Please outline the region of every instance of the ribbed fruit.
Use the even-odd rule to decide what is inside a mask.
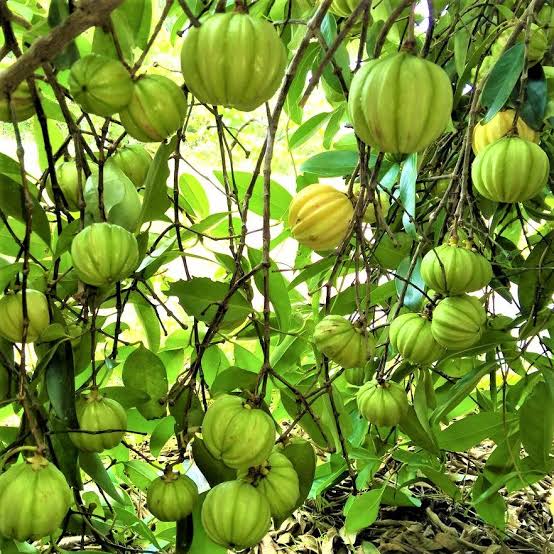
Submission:
[[[451,85],[447,74],[439,65],[406,53],[398,53],[390,56],[369,61],[356,74],[351,85],[348,102],[348,108],[350,119],[359,138],[367,144],[383,152],[394,153],[411,153],[423,150],[438,138],[445,130],[450,120],[453,98]]]
[[[11,102],[14,108],[18,123],[31,117],[35,113],[35,109],[29,87],[26,81],[22,81],[11,95]],[[8,122],[12,122],[11,113],[11,108],[9,104],[7,96],[0,96],[0,121]]]
[[[444,295],[451,296],[476,291],[486,286],[492,278],[492,267],[489,261],[483,256],[469,247],[452,244],[444,244],[429,251],[424,257],[421,264],[421,275],[426,285],[431,289]]]
[[[431,330],[436,341],[449,350],[460,350],[471,347],[478,342],[484,330],[486,322],[486,312],[479,299],[468,295],[462,295],[442,299],[433,311]]]
[[[409,406],[405,390],[399,384],[390,381],[381,383],[374,380],[368,382],[360,388],[357,394],[357,402],[358,408],[363,417],[373,424],[379,426],[395,426],[400,422],[408,410]]]
[[[202,506],[201,519],[203,528],[211,540],[218,544],[234,550],[240,550],[254,546],[260,542],[269,530],[271,524],[270,507],[266,498],[253,486],[243,481],[237,480],[222,483],[211,489],[207,495]]]
[[[178,521],[190,515],[198,498],[198,490],[194,481],[185,475],[169,471],[162,476],[151,482],[147,490],[147,508],[155,517],[161,521]]]
[[[86,396],[80,398],[76,404],[77,417],[79,424],[79,429],[88,433],[69,433],[70,438],[77,448],[86,452],[100,452],[117,446],[124,435],[127,424],[127,415],[125,409],[115,400],[103,397],[98,391],[94,390]],[[113,432],[106,432],[113,429]]]
[[[298,476],[291,462],[285,455],[278,452],[273,452],[265,463],[259,466],[237,471],[237,477],[249,483],[258,489],[268,501],[272,517],[283,517],[289,514],[294,508],[299,497],[299,481]]]
[[[40,455],[35,455],[24,462],[13,465],[0,476],[0,536],[22,542],[29,540],[33,541],[48,536],[60,527],[72,503],[72,496],[71,491],[62,472]]]
[[[69,78],[69,87],[72,96],[85,112],[108,117],[120,111],[130,103],[133,92],[133,83],[129,73],[119,61],[108,57],[96,54],[90,54],[76,61],[71,68]]]
[[[395,318],[391,323],[389,333],[391,344],[403,358],[415,364],[424,366],[432,364],[435,361],[443,354],[444,349],[434,338],[431,331],[431,322],[426,318],[419,314],[413,313],[406,313]]]
[[[138,144],[134,144],[126,147],[120,148],[113,156],[113,160],[116,164],[138,189],[143,186],[150,167],[153,160],[152,157],[142,145]]]
[[[0,334],[11,342],[20,343],[23,337],[23,299],[21,291],[14,294],[10,293],[3,296],[0,300]],[[50,318],[47,298],[42,292],[27,288],[26,295],[27,314],[29,323],[27,331],[26,342],[29,343],[35,342],[48,326],[50,323]]]
[[[346,369],[356,367],[363,367],[366,363],[369,357],[374,353],[375,345],[373,336],[366,330],[364,335],[363,329],[355,326],[349,321],[342,316],[334,315],[328,315],[321,320],[315,327],[313,338],[318,350],[340,366]]]
[[[347,235],[354,212],[352,204],[347,195],[329,185],[315,184],[304,187],[293,199],[289,208],[289,227],[294,238],[302,244],[315,250],[322,251],[334,249],[341,244]]]
[[[365,367],[356,367],[352,368],[349,368],[344,371],[344,375],[346,382],[354,386],[360,386],[364,384],[366,380],[366,376],[367,372]]]
[[[211,15],[198,27],[191,27],[184,40],[181,55],[182,71],[186,85],[198,100],[207,104],[230,107],[243,111],[252,111],[270,99],[276,92],[283,78],[287,59],[286,50],[277,32],[268,21],[245,14],[236,12]]]
[[[489,145],[477,155],[472,165],[472,179],[475,189],[483,196],[493,201],[511,203],[522,202],[538,194],[543,188],[547,182],[550,166],[547,154],[537,145],[529,141],[516,137],[501,139]]]
[[[229,467],[235,469],[240,469],[259,465],[267,459],[274,445],[275,439],[275,427],[271,416],[261,409],[253,408],[238,396],[226,395],[218,396],[206,412],[202,426],[202,433],[205,444],[209,451],[216,459],[221,460]]]
[[[527,59],[532,64],[540,61],[544,56],[549,47],[549,41],[546,33],[537,24],[531,23],[529,43],[527,47]],[[509,38],[512,34],[517,21],[508,27],[497,39],[492,46],[491,51],[492,55],[499,58]],[[516,40],[522,43],[525,39],[525,33],[522,29]]]
[[[121,122],[128,133],[137,140],[143,142],[160,142],[172,135],[182,126],[186,114],[187,104],[184,93],[172,80],[160,75],[147,75],[141,77],[135,82],[133,95],[130,103],[120,113]]]
[[[69,160],[57,164],[56,169],[57,182],[69,211],[79,211],[79,171],[74,160]],[[48,194],[53,203],[55,201],[51,178],[49,176],[46,186]],[[81,171],[81,187],[84,188],[86,178]]]
[[[71,247],[71,255],[74,267],[80,280],[87,284],[100,287],[110,285],[130,276],[138,264],[138,246],[135,236],[120,226],[104,223],[96,223],[87,227],[74,237]]]
[[[511,129],[514,121],[515,111],[511,109],[498,112],[487,124],[478,123],[475,127],[473,133],[472,147],[475,154],[479,153],[488,145],[506,136]],[[532,142],[538,143],[541,135],[526,124],[522,117],[518,117],[516,129],[519,137]]]

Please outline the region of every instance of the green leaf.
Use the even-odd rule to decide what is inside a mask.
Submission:
[[[381,503],[384,489],[374,489],[349,498],[345,506],[344,512],[346,517],[345,522],[345,528],[348,533],[356,533],[361,530],[370,526],[376,521]]]
[[[477,478],[472,490],[472,497],[475,508],[479,516],[487,523],[502,530],[505,528],[506,509],[505,501],[498,492],[497,488],[493,487],[482,475]]]
[[[404,228],[411,237],[416,238],[417,234],[414,222],[415,221],[416,195],[417,165],[417,153],[409,155],[403,164],[400,179],[399,199],[403,209],[402,220]]]
[[[308,141],[322,126],[327,121],[331,114],[331,112],[323,112],[313,116],[296,129],[294,133],[289,138],[289,147],[291,150],[296,148]]]
[[[158,472],[149,464],[140,460],[131,460],[123,463],[124,472],[134,486],[145,493],[151,482],[159,476]]]
[[[20,222],[25,223],[24,213],[22,199],[22,189],[20,184],[6,177],[2,177],[0,185],[0,209],[8,216],[12,217]],[[49,246],[51,241],[50,226],[45,212],[36,199],[33,197],[32,222],[32,230]]]
[[[165,213],[171,205],[167,190],[167,180],[169,176],[169,169],[168,164],[169,156],[174,152],[177,138],[173,137],[167,144],[162,143],[159,147],[152,163],[149,169],[145,182],[144,198],[141,211],[138,220],[137,229],[141,227],[143,223],[151,221],[162,220],[167,220]]]
[[[380,285],[370,284],[369,286],[364,283],[360,284],[358,288],[360,298],[367,299],[370,305],[380,304],[385,302],[396,294],[395,281],[387,281]],[[343,290],[331,299],[331,309],[329,313],[339,315],[346,315],[350,314],[357,309],[356,302],[356,288],[352,286]]]
[[[435,437],[430,433],[429,428],[425,429],[421,424],[413,407],[410,406],[408,413],[402,420],[400,423],[400,429],[417,445],[432,453],[439,455],[439,450],[437,446]]]
[[[150,398],[148,394],[142,391],[134,389],[128,386],[113,386],[111,387],[105,387],[99,390],[103,396],[113,399],[119,402],[125,409],[129,409],[135,407],[148,401]]]
[[[463,452],[477,445],[486,439],[510,434],[513,430],[514,426],[517,422],[517,417],[513,414],[504,414],[500,412],[482,412],[480,413],[467,416],[460,420],[456,421],[438,434],[439,445],[442,449],[457,452]]]
[[[300,170],[306,173],[310,173],[322,177],[340,177],[351,174],[355,169],[358,163],[358,153],[347,150],[331,150],[333,151],[324,152],[314,155],[301,164]]]
[[[105,492],[116,501],[123,504],[124,501],[117,490],[110,476],[106,470],[98,454],[94,453],[80,452],[79,455],[79,466],[94,480],[95,484],[101,488]]]
[[[282,449],[282,453],[291,461],[299,478],[299,482],[300,494],[295,507],[302,505],[308,496],[312,486],[314,479],[317,460],[314,448],[308,441],[299,438],[295,438]]]
[[[529,313],[533,310],[537,312],[550,302],[554,289],[554,231],[551,231],[540,240],[533,248],[530,254],[525,261],[523,266],[524,270],[519,277],[518,290],[518,297],[523,313]]]
[[[269,278],[269,298],[274,309],[279,323],[279,327],[281,331],[286,332],[289,330],[290,319],[292,310],[289,296],[288,285],[282,274],[275,263],[272,261],[268,272]],[[250,263],[254,267],[262,262],[262,252],[252,248],[248,248],[248,255]],[[254,276],[254,281],[259,292],[264,295],[264,281],[263,270],[259,270]]]
[[[204,415],[203,407],[197,395],[191,391],[191,387],[184,387],[176,398],[170,393],[174,403],[170,403],[169,408],[170,413],[175,419],[175,432],[187,432],[189,428],[201,426]],[[189,395],[192,395],[191,399]]]
[[[525,47],[522,42],[518,42],[503,54],[494,66],[490,73],[480,97],[480,102],[483,107],[488,107],[488,110],[482,122],[484,124],[490,121],[503,107],[510,96],[520,76],[524,66],[524,51]]]
[[[344,104],[341,104],[332,114],[330,118],[324,133],[323,146],[326,150],[330,148],[333,140],[336,135],[340,129],[340,125],[344,115],[346,109]]]
[[[177,296],[181,305],[187,314],[207,323],[212,321],[220,303],[224,300],[229,290],[228,284],[205,278],[196,277],[186,281],[180,281],[169,284],[166,294],[170,296]],[[222,328],[234,328],[243,323],[252,311],[252,307],[241,292],[236,291],[228,300],[228,309],[224,318]]]
[[[165,366],[158,356],[141,345],[136,350],[129,355],[125,361],[122,373],[123,384],[130,387],[135,390],[148,394],[149,400],[138,405],[137,408],[141,415],[147,419],[154,419],[162,417],[166,414],[168,383]]]
[[[536,64],[528,69],[528,77],[526,83],[526,92],[520,115],[525,122],[534,129],[540,131],[542,127],[547,105],[549,100],[547,83],[545,77],[541,64]]]
[[[292,198],[291,194],[282,186],[272,179],[270,182],[271,195],[270,200],[270,218],[276,220],[283,220],[287,211]],[[254,213],[261,216],[263,215],[263,177],[257,177],[253,189],[252,196],[249,203],[249,210]],[[235,186],[238,192],[239,199],[243,202],[245,194],[251,183],[252,179],[252,174],[247,172],[235,171],[233,175],[232,186]],[[213,171],[216,177],[224,186],[225,182],[222,171]],[[231,175],[228,179],[231,180]]]
[[[134,41],[133,32],[126,15],[120,7],[112,12],[109,16],[111,20],[112,26],[124,59],[130,64],[133,60],[133,53]],[[105,31],[106,26],[95,26],[92,47],[92,52],[98,54],[110,57],[115,59],[119,59],[118,49],[116,47],[111,33]]]
[[[192,452],[194,460],[196,464],[212,488],[222,482],[236,479],[236,470],[230,469],[221,461],[214,458],[205,445],[202,439],[195,437],[192,446]]]
[[[154,457],[158,457],[161,451],[165,445],[174,434],[175,420],[173,416],[165,416],[158,424],[150,436],[150,452]]]
[[[319,45],[311,43],[307,47],[301,61],[297,69],[293,80],[286,97],[285,104],[285,110],[289,116],[296,124],[300,125],[302,121],[303,108],[298,104],[302,95],[307,75],[311,68],[314,60],[320,50]]]
[[[203,187],[199,181],[195,176],[188,174],[183,174],[179,176],[179,189],[182,196],[181,197],[185,210],[190,216],[202,219],[206,218],[210,213],[209,199]]]
[[[219,373],[213,382],[210,388],[211,395],[215,395],[221,393],[229,393],[238,389],[242,391],[254,391],[257,380],[257,373],[240,368],[241,367],[232,366]]]
[[[546,466],[552,449],[552,445],[554,438],[554,412],[552,408],[554,404],[553,400],[552,392],[547,384],[543,382],[540,382],[535,385],[531,394],[527,397],[520,410],[520,421],[521,439],[524,447],[530,457],[536,461],[539,465]]]
[[[397,271],[397,276],[395,280],[396,290],[399,297],[407,284],[406,291],[404,297],[404,303],[410,310],[415,311],[419,309],[424,298],[423,293],[425,289],[425,284],[421,276],[420,270],[421,264],[421,260],[419,257],[409,279],[408,278],[408,272],[411,265],[411,258],[407,257],[399,264]],[[408,284],[406,282],[408,279]]]
[[[454,36],[454,56],[457,74],[460,76],[463,74],[465,67],[467,56],[468,51],[468,47],[470,43],[470,36],[468,30],[461,28],[457,30]]]

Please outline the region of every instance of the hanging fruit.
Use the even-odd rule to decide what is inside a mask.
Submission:
[[[406,393],[402,386],[394,382],[379,382],[375,380],[368,382],[360,388],[357,394],[357,402],[358,408],[363,417],[373,424],[379,426],[386,426],[388,427],[398,425],[409,409]]]

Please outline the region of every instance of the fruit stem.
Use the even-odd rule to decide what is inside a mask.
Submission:
[[[247,14],[248,13],[248,9],[245,1],[243,0],[235,0],[235,13]]]
[[[36,446],[25,445],[8,450],[8,451],[2,459],[2,461],[0,464],[0,471],[2,471],[6,464],[9,459],[13,456],[21,452],[28,451],[35,453],[37,453],[38,449]]]

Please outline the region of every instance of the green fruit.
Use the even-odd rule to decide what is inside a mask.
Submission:
[[[0,299],[0,334],[11,342],[18,343],[22,342],[23,334],[23,299],[21,291],[14,294],[7,294]],[[47,298],[42,292],[31,289],[27,289],[26,294],[27,314],[29,323],[26,338],[27,343],[35,342],[44,331],[50,324],[49,308]]]
[[[202,430],[203,439],[207,448],[214,457],[221,460],[230,468],[240,469],[258,465],[264,462],[268,457],[274,445],[275,439],[275,427],[271,416],[261,409],[253,408],[238,396],[222,395],[217,397],[206,413],[203,421]]]
[[[542,59],[549,47],[549,41],[546,33],[537,25],[532,22],[527,54],[527,59],[532,64],[538,62]],[[512,24],[500,35],[491,48],[491,53],[494,57],[499,58],[509,38],[513,32],[517,22]],[[525,32],[523,29],[517,37],[517,42],[525,42]]]
[[[11,102],[14,108],[18,123],[31,117],[35,113],[35,109],[29,87],[26,81],[22,81],[11,95]],[[8,122],[12,122],[11,113],[11,108],[7,96],[0,96],[0,121]]]
[[[501,139],[489,145],[477,155],[472,165],[472,179],[474,188],[484,197],[497,202],[513,203],[525,201],[539,193],[547,183],[550,165],[547,154],[538,145],[526,140],[516,137]]]
[[[183,124],[187,108],[186,98],[182,90],[172,80],[160,75],[148,75],[140,77],[135,83],[133,96],[128,106],[120,112],[121,122],[128,133],[137,140],[143,142],[161,142],[176,132]]]
[[[80,187],[79,184],[79,171],[74,160],[57,163],[56,170],[57,182],[69,211],[79,211],[79,206]],[[55,201],[51,178],[49,177],[47,181],[46,187],[50,200]],[[86,178],[81,170],[81,187],[85,186]]]
[[[434,338],[431,331],[431,322],[420,314],[412,313],[406,313],[395,318],[391,323],[389,332],[390,340],[392,345],[404,359],[418,365],[426,366],[431,364],[439,358],[443,353],[444,349]]]
[[[326,251],[337,247],[344,241],[348,233],[354,212],[351,202],[347,195],[329,185],[313,184],[302,189],[293,199],[289,207],[288,221],[293,237],[302,244],[317,251]]]
[[[435,340],[449,350],[461,350],[472,346],[479,341],[485,327],[486,319],[486,312],[478,298],[466,295],[444,298],[434,309],[431,328]]]
[[[390,201],[389,194],[382,192],[378,193],[378,199],[377,201],[380,206],[383,219],[386,218],[391,206]],[[377,221],[375,210],[375,206],[373,202],[371,202],[366,209],[363,218],[363,222],[370,224],[375,224]]]
[[[127,415],[125,409],[115,400],[103,397],[94,389],[89,395],[80,398],[76,404],[77,417],[79,424],[79,429],[90,432],[84,433],[69,433],[70,438],[78,449],[87,452],[100,452],[117,446],[124,435],[127,424]],[[113,432],[105,432],[113,429]]]
[[[442,134],[449,123],[453,100],[451,84],[447,74],[440,66],[421,58],[405,53],[398,53],[390,56],[369,61],[356,74],[351,85],[348,102],[348,111],[355,131],[359,138],[367,144],[383,152],[398,153],[412,153],[422,151]]]
[[[346,319],[341,316],[335,315],[329,315],[322,319],[316,326],[313,337],[318,350],[334,362],[346,369],[356,367],[362,367],[366,364],[368,357],[373,354],[375,347],[375,342],[373,336],[363,329],[355,326]]]
[[[539,27],[541,27],[546,34],[547,38],[551,44],[554,39],[554,6],[545,3],[541,9],[535,17],[537,23]]]
[[[87,284],[98,287],[111,285],[130,276],[136,268],[139,260],[138,255],[138,246],[135,236],[121,227],[107,223],[96,223],[87,227],[74,237],[71,247],[71,255],[74,267],[80,280]]]
[[[298,476],[291,462],[285,455],[278,452],[273,452],[265,463],[259,466],[237,471],[237,477],[253,485],[268,501],[272,517],[281,518],[291,513],[294,508],[299,497],[299,481]]]
[[[49,535],[59,528],[72,503],[72,494],[63,474],[43,457],[37,454],[21,463],[13,465],[0,476],[0,536],[21,542],[38,540]]]
[[[360,386],[364,384],[366,380],[366,371],[365,367],[356,367],[352,368],[345,369],[344,375],[346,382],[354,386]]]
[[[286,50],[277,32],[270,23],[261,18],[256,18],[244,13],[234,13],[214,14],[205,20],[200,27],[191,27],[184,40],[181,55],[182,71],[186,85],[198,100],[207,104],[230,107],[243,111],[252,111],[270,99],[276,92],[283,78],[287,59]]]
[[[125,147],[116,151],[112,158],[115,163],[132,182],[138,188],[143,187],[150,167],[153,161],[152,157],[142,145],[137,144]]]
[[[76,61],[71,68],[69,78],[69,87],[72,96],[85,112],[108,117],[122,110],[130,103],[133,93],[133,82],[128,71],[119,61],[108,57],[96,54],[90,54]]]
[[[357,402],[360,413],[371,423],[378,426],[394,426],[398,424],[407,413],[409,406],[405,390],[399,384],[390,381],[381,383],[374,380],[367,383],[358,390],[357,397]]]
[[[260,542],[269,530],[271,524],[270,507],[266,498],[255,488],[251,485],[242,481],[237,480],[221,483],[210,490],[205,499],[202,507],[201,516],[202,525],[206,533],[213,542],[234,550],[239,550],[254,546]]]
[[[147,508],[155,517],[161,521],[178,521],[190,515],[198,498],[198,490],[194,481],[187,476],[170,471],[151,482],[147,490]]]
[[[429,251],[424,257],[421,264],[421,275],[427,287],[444,295],[451,296],[479,290],[488,285],[492,277],[492,267],[489,261],[483,256],[467,247],[460,247],[453,243],[442,245]]]

